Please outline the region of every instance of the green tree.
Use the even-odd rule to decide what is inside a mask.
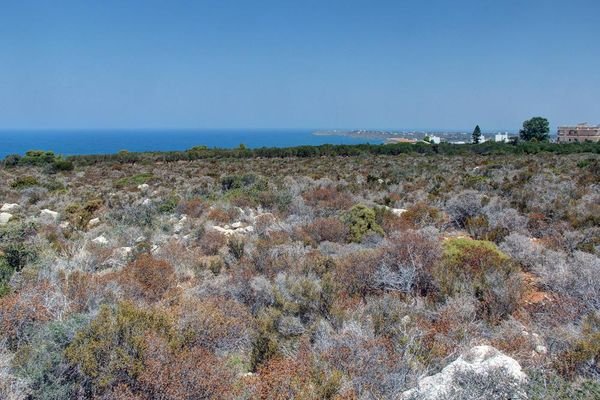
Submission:
[[[536,142],[548,141],[549,137],[549,123],[547,119],[542,117],[534,117],[530,119],[523,122],[523,126],[520,132],[520,139],[527,141],[538,141]]]
[[[481,130],[478,124],[476,126],[472,134],[472,142],[476,144],[480,143],[481,137]]]

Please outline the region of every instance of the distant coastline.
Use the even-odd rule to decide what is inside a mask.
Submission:
[[[321,136],[338,136],[354,138],[371,139],[376,139],[384,141],[386,143],[393,143],[406,140],[411,141],[416,141],[423,140],[425,137],[433,135],[441,137],[445,141],[451,142],[454,141],[465,141],[470,139],[470,133],[462,131],[432,131],[410,130],[403,131],[401,130],[350,130],[334,129],[332,130],[320,130],[313,132],[314,135]]]

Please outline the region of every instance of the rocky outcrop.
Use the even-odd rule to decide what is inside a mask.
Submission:
[[[225,235],[226,236],[230,236],[238,234],[248,234],[254,232],[254,227],[250,225],[243,227],[239,221],[230,225],[225,225],[224,227],[218,226],[212,226],[212,230],[213,229]]]
[[[0,215],[0,225],[5,225],[12,219],[13,215],[7,212],[1,212]]]
[[[406,400],[410,399],[437,400],[453,398],[498,398],[527,399],[521,387],[527,380],[527,376],[522,370],[520,364],[515,360],[490,346],[476,346],[462,355],[456,360],[448,365],[439,373],[420,380],[417,387],[403,393],[401,398]]]

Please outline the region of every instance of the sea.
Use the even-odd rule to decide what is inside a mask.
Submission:
[[[23,154],[29,150],[49,150],[61,155],[108,154],[124,150],[133,152],[183,150],[202,145],[212,148],[234,148],[242,144],[249,148],[272,147],[287,147],[305,145],[338,144],[383,143],[379,139],[326,135],[315,135],[313,129],[219,129],[187,130],[156,129],[152,130],[6,130],[0,131],[0,160],[10,154]]]

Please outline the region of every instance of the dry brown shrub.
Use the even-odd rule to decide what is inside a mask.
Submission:
[[[13,348],[17,348],[22,341],[26,339],[27,330],[36,324],[50,321],[53,317],[46,303],[46,297],[53,289],[49,282],[45,281],[31,286],[27,286],[15,293],[0,298],[0,337],[7,340],[9,347]]]
[[[442,212],[436,208],[429,205],[423,202],[419,202],[410,207],[402,214],[400,218],[416,228],[424,227],[430,225],[436,225],[442,222],[444,218]]]
[[[207,207],[205,203],[200,199],[195,199],[187,200],[183,200],[178,204],[177,209],[178,213],[184,214],[192,218],[200,218],[206,209]]]
[[[284,358],[274,358],[261,367],[259,371],[260,381],[257,392],[257,398],[264,400],[282,400],[295,398],[310,399],[315,399],[310,392],[310,366],[306,364],[305,360],[299,360]]]
[[[353,253],[341,259],[336,263],[335,270],[335,274],[339,289],[343,293],[351,297],[357,295],[364,297],[373,290],[371,280],[377,268],[378,260],[380,257],[380,251],[376,250],[367,250]]]
[[[154,302],[160,300],[163,296],[176,282],[174,268],[167,262],[163,260],[158,260],[149,254],[142,254],[134,261],[128,264],[120,274],[120,281],[126,293],[131,297],[135,299],[142,299],[149,302]]]
[[[352,206],[353,203],[350,194],[341,191],[333,187],[322,187],[304,192],[303,197],[308,204],[313,207],[319,209],[345,210]]]
[[[337,218],[331,217],[326,218],[317,218],[310,224],[304,227],[304,229],[312,239],[314,242],[319,243],[323,241],[337,242],[339,243],[345,241],[348,235],[348,228],[344,223]]]
[[[200,346],[209,350],[226,352],[233,351],[238,351],[250,346],[253,328],[252,323],[253,319],[247,307],[235,301],[222,298],[210,298],[205,300],[189,299],[184,300],[178,311],[180,327],[183,333],[185,342],[188,347],[196,347]]]
[[[181,350],[171,350],[165,341],[156,337],[148,337],[147,351],[145,359],[145,368],[139,378],[140,390],[146,399],[179,400],[212,399],[232,399],[235,395],[235,375],[226,366],[225,360],[219,358],[206,349],[201,347],[185,348]]]
[[[207,219],[219,223],[224,224],[232,222],[238,215],[238,213],[234,208],[226,210],[221,208],[211,208],[207,215]]]
[[[198,246],[202,251],[205,255],[213,256],[218,254],[219,250],[227,244],[227,237],[224,235],[214,230],[208,230],[203,234],[198,243]]]

